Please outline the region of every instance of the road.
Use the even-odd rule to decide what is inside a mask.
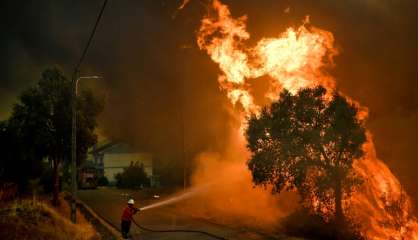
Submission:
[[[202,230],[225,238],[231,240],[243,239],[247,240],[270,239],[291,239],[287,238],[273,238],[253,232],[249,232],[244,230],[235,229],[191,217],[181,213],[181,209],[172,205],[141,211],[139,215],[134,218],[140,224],[148,228],[161,230],[174,229]],[[149,192],[145,194],[140,191],[132,191],[128,192],[112,188],[101,188],[94,190],[79,190],[78,197],[100,215],[119,229],[121,212],[126,205],[127,194],[131,196],[139,202],[139,208],[156,200],[152,200],[151,193]],[[134,225],[131,226],[132,239],[151,240],[213,240],[214,238],[201,234],[195,233],[158,233],[142,231]]]

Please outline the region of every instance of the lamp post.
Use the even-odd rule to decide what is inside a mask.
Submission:
[[[79,80],[84,79],[98,79],[102,77],[96,76],[89,76],[77,77],[77,72],[73,75],[72,86],[72,131],[71,154],[71,191],[72,195],[71,208],[71,221],[76,224],[76,202],[77,180],[76,153],[76,134],[77,128],[76,123],[77,117],[76,113],[77,107],[76,105],[77,101],[76,102],[78,91],[78,84]]]

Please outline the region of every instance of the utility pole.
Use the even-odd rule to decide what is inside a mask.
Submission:
[[[77,168],[76,164],[77,154],[77,103],[78,87],[78,83],[80,79],[98,79],[103,77],[95,76],[77,77],[79,72],[75,71],[72,81],[72,130],[71,153],[71,191],[72,195],[71,204],[71,221],[76,224],[76,203],[77,181]]]
[[[76,198],[77,184],[76,177],[77,179],[76,156],[76,114],[77,92],[78,82],[81,77],[78,77],[80,67],[83,61],[87,54],[87,52],[92,41],[106,6],[108,0],[104,0],[99,13],[96,20],[93,28],[86,45],[79,60],[74,69],[74,73],[72,77],[72,128],[71,161],[71,190],[72,194],[71,209],[71,221],[76,224]]]
[[[72,130],[71,153],[71,191],[72,195],[71,204],[71,221],[76,224],[76,197],[77,185],[76,176],[77,172],[76,161],[76,113],[77,93],[78,75],[78,71],[75,71],[73,75],[72,84],[72,102],[71,100],[72,106]]]

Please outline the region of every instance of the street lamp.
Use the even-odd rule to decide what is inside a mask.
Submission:
[[[84,79],[99,79],[103,77],[95,76],[85,76],[79,77],[77,78],[75,73],[73,80],[72,81],[72,93],[73,91],[72,100],[72,133],[71,156],[71,190],[72,194],[71,209],[71,221],[76,224],[76,193],[77,189],[76,172],[76,130],[76,102],[78,91],[78,84],[79,80]]]

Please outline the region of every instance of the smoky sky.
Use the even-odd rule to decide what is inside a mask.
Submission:
[[[105,92],[106,108],[100,119],[100,126],[105,135],[133,143],[149,151],[157,152],[163,162],[179,161],[184,157],[191,159],[199,152],[205,150],[222,150],[225,146],[228,130],[234,123],[232,109],[217,83],[218,68],[203,51],[198,50],[195,40],[202,16],[206,13],[205,1],[192,1],[180,12],[175,11],[182,1],[142,0],[110,0],[104,14],[91,47],[81,69],[81,75],[100,75],[104,78],[92,86]],[[340,53],[335,60],[335,67],[329,71],[336,77],[339,89],[370,109],[368,126],[375,137],[378,156],[388,164],[414,198],[418,200],[418,189],[414,183],[418,170],[418,150],[417,146],[418,126],[418,0],[357,0],[337,1],[331,0],[311,1],[307,0],[295,1],[260,0],[256,1],[225,0],[235,17],[248,15],[248,30],[251,35],[250,44],[263,37],[277,36],[288,27],[300,25],[305,16],[309,14],[312,25],[333,32]],[[84,1],[27,0],[23,1],[1,1],[1,12],[0,63],[1,69],[0,92],[0,119],[6,118],[19,92],[35,83],[41,71],[49,66],[59,65],[69,77],[80,55],[102,3],[98,0]]]

